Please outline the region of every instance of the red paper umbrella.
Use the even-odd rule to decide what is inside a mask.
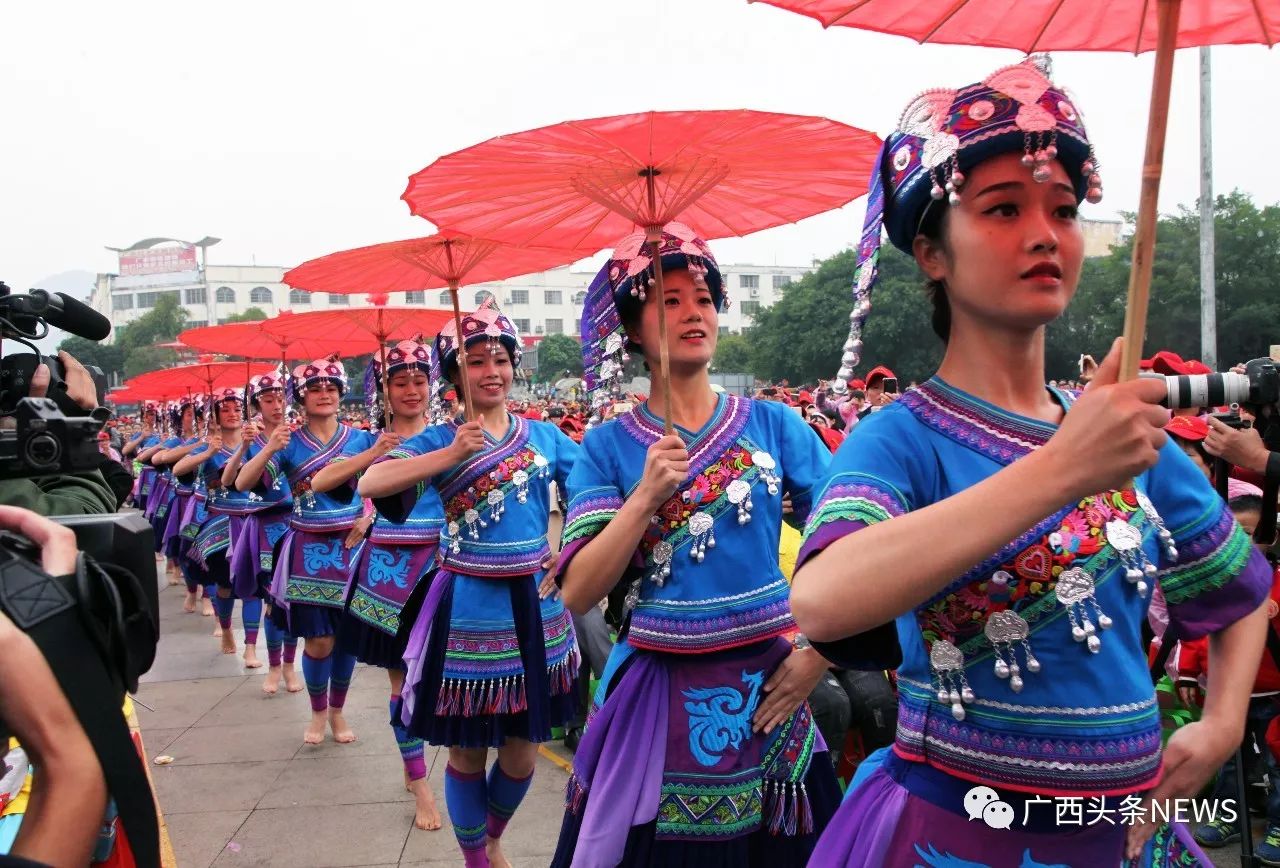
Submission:
[[[433,336],[451,319],[450,311],[413,307],[378,307],[330,310],[282,316],[270,321],[272,333],[283,339],[302,339],[315,342],[321,346],[366,341],[370,352],[375,351],[381,343],[410,339],[418,335]]]
[[[904,3],[899,0],[751,0],[816,18],[825,27],[836,25],[905,36],[917,41],[1017,49],[1026,52],[1074,50],[1144,52],[1157,49],[1159,5],[1168,5],[1168,0],[990,0],[938,0]],[[1266,0],[1182,0],[1174,44],[1178,48],[1217,44],[1275,43],[1280,36],[1280,4]]]
[[[697,228],[704,238],[744,235],[837,208],[864,194],[880,142],[874,134],[823,118],[741,110],[650,112],[570,122],[495,138],[444,157],[412,176],[403,197],[413,213],[444,227],[482,237],[557,248],[604,248],[638,227],[660,226],[677,219]]]
[[[480,283],[546,270],[595,253],[597,248],[570,250],[514,246],[495,241],[451,233],[442,233],[434,236],[386,243],[339,252],[306,262],[284,274],[284,282],[295,288],[333,293],[368,292],[372,288],[382,293],[449,287],[456,333],[462,334],[458,289],[463,282]],[[469,389],[464,378],[463,389],[466,418],[473,417]],[[465,347],[460,347],[463,370],[465,366]],[[420,331],[425,334],[436,334],[438,328]]]
[[[765,3],[815,18],[825,26],[840,25],[911,37],[918,41],[1020,49],[1024,51],[1077,50],[1142,52],[1156,50],[1139,208],[1133,250],[1120,377],[1128,380],[1137,376],[1145,333],[1157,219],[1157,205],[1162,169],[1175,48],[1221,44],[1260,43],[1270,46],[1280,40],[1280,0],[917,0],[908,4],[897,0],[747,0]]]
[[[144,373],[128,380],[124,385],[132,392],[153,398],[177,397],[182,395],[196,393],[212,393],[215,389],[241,387],[246,378],[270,372],[275,366],[259,362],[201,362],[193,364]]]
[[[286,312],[275,318],[259,321],[235,323],[191,329],[181,333],[180,338],[187,346],[206,352],[233,355],[248,359],[291,360],[313,360],[335,352],[342,356],[354,356],[374,352],[378,345],[373,337],[366,335],[340,343],[311,336],[297,337],[280,336],[271,330],[273,325],[299,315]]]
[[[641,226],[656,255],[663,225],[676,220],[695,226],[707,238],[741,235],[795,221],[844,205],[865,193],[881,141],[875,135],[824,118],[737,110],[653,112],[569,122],[495,138],[442,158],[410,178],[404,197],[412,212],[450,230],[520,244],[563,248],[606,247]],[[666,317],[658,317],[659,378],[666,409],[665,431],[672,433]],[[662,297],[661,269],[655,269],[655,292]]]

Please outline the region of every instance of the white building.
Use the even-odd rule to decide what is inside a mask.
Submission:
[[[113,331],[146,314],[163,295],[176,295],[186,309],[191,327],[225,322],[227,318],[255,307],[271,317],[287,309],[297,312],[368,304],[368,296],[310,293],[291,288],[281,282],[287,267],[276,266],[196,264],[195,246],[177,241],[178,247],[167,246],[169,239],[150,239],[121,252],[121,274],[99,274],[88,303],[112,321]],[[465,286],[459,300],[463,310],[472,309],[492,295],[523,335],[534,337],[556,334],[577,335],[585,293],[595,273],[564,267],[502,281]],[[721,333],[738,333],[751,324],[752,315],[776,302],[785,286],[813,270],[809,267],[737,265],[721,265],[731,306],[720,318]],[[389,303],[449,308],[451,302],[446,289],[391,294]]]

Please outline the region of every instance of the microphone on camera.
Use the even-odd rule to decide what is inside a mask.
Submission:
[[[44,318],[51,325],[89,340],[102,340],[109,336],[111,329],[111,323],[106,317],[87,305],[61,292],[51,294],[44,290],[33,289],[31,295],[44,295],[47,307],[43,313]]]

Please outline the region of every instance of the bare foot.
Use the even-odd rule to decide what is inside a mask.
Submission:
[[[166,573],[167,583],[169,587],[180,585],[184,583],[179,575],[172,573]]]
[[[206,617],[210,617],[214,614],[214,610],[212,604],[206,596],[203,600],[203,602],[201,614]]]
[[[262,687],[263,693],[267,695],[274,695],[277,693],[282,672],[279,666],[273,666],[269,668]]]
[[[190,592],[187,592],[183,606],[183,611],[186,613],[195,613],[196,604],[196,595]]]
[[[501,840],[489,837],[486,842],[486,850],[491,868],[512,868],[511,864],[502,851]]]
[[[236,653],[236,647],[234,633],[231,629],[220,631],[221,645],[222,654],[231,655]]]
[[[254,669],[261,668],[263,664],[258,658],[256,652],[256,646],[246,644],[244,654],[244,664],[246,669]]]
[[[223,638],[223,631],[220,624],[215,623],[214,629],[211,635],[215,638]]]
[[[324,711],[318,712],[313,711],[311,720],[306,729],[304,736],[304,743],[307,744],[317,745],[323,743],[326,721],[326,715]]]
[[[348,744],[356,741],[356,735],[346,723],[341,709],[330,708],[328,712],[329,723],[335,742],[342,744]]]
[[[284,664],[283,669],[283,675],[286,685],[287,692],[292,693],[296,693],[300,692],[304,689],[304,685],[292,664]]]
[[[415,825],[418,829],[429,831],[439,830],[442,826],[440,814],[438,810],[430,786],[425,778],[409,784],[408,789],[414,793],[416,802]]]

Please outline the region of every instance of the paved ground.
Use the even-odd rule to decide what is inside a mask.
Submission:
[[[399,756],[387,720],[388,682],[382,670],[358,667],[348,700],[346,718],[359,736],[355,744],[303,746],[302,734],[310,713],[306,692],[268,697],[260,692],[265,669],[245,671],[238,656],[223,656],[211,635],[214,619],[181,613],[182,588],[161,588],[162,636],[157,661],[138,692],[137,714],[149,758],[172,755],[173,764],[150,767],[179,867],[222,866],[460,866],[461,858],[449,827],[433,833],[413,829],[413,797],[404,790]],[[516,868],[548,865],[560,826],[566,771],[541,756],[531,792],[505,834],[506,852]],[[445,759],[443,751],[436,761],[430,778],[441,812],[447,814],[440,787]],[[235,623],[238,644],[243,641],[237,608]],[[259,636],[259,656],[265,661],[265,637]],[[434,749],[427,749],[429,767]]]

